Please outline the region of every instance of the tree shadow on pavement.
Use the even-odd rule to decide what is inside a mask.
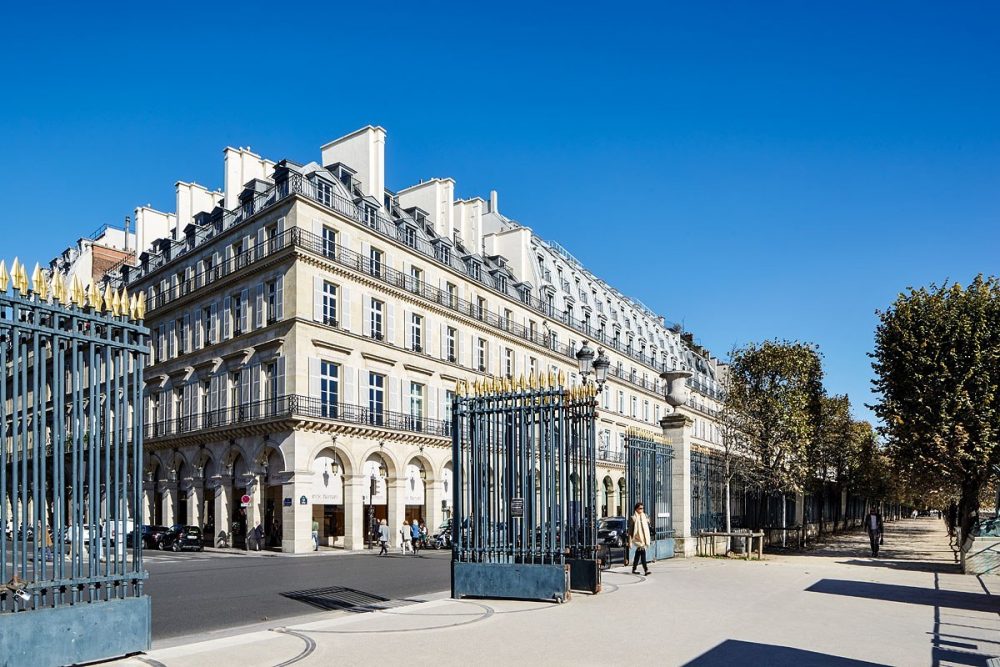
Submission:
[[[973,593],[890,584],[846,580],[822,579],[806,589],[807,591],[885,601],[925,605],[942,608],[962,609],[970,611],[990,613],[1000,613],[1000,598],[984,594]]]
[[[882,664],[830,655],[796,648],[736,640],[727,640],[684,665],[687,667],[728,667],[732,665],[768,665],[768,667],[880,667]]]

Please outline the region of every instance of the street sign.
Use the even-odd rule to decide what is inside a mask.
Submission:
[[[241,498],[241,503],[245,506],[251,502],[251,497],[248,495],[244,494]]]
[[[308,500],[306,496],[302,495],[299,499],[299,504],[302,505],[306,505],[308,504]]]
[[[241,505],[242,508],[246,508],[250,505],[249,504],[248,502],[245,502],[241,503]]]
[[[515,497],[510,499],[510,506],[509,504],[510,516],[513,518],[523,518],[524,514],[524,499],[520,497]]]
[[[293,499],[291,498],[284,498],[283,501],[283,506],[289,507],[288,506],[293,506]]]

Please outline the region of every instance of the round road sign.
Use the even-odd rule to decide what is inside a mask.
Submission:
[[[252,498],[248,495],[244,494],[241,498],[241,502],[245,505],[250,503],[251,499]]]

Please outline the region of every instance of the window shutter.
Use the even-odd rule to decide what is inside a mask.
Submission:
[[[228,296],[223,299],[222,328],[222,340],[227,340],[230,338],[231,326],[231,297]]]
[[[249,403],[250,395],[250,371],[249,367],[243,367],[240,372],[240,381],[241,385],[239,394],[240,398],[241,406],[245,406]]]
[[[427,417],[430,419],[437,419],[438,409],[437,399],[438,389],[435,387],[427,387],[426,405]]]
[[[277,394],[280,396],[285,396],[286,392],[286,361],[284,355],[277,358],[277,368],[276,372],[277,376]]]
[[[408,349],[412,346],[411,329],[411,320],[410,313],[405,309],[403,309],[402,330],[403,328],[403,347]]]
[[[401,381],[399,377],[389,376],[388,381],[389,403],[389,410],[393,412],[400,412],[401,394]]]
[[[192,350],[192,336],[191,317],[190,313],[185,313],[183,317],[184,325],[184,342],[183,340],[184,349],[189,352]]]
[[[276,320],[283,320],[283,274],[278,274],[275,280],[276,282]],[[283,221],[284,217],[279,220]]]
[[[321,220],[314,218],[312,221],[312,232],[317,236],[319,240],[322,240],[323,234],[323,225]]]
[[[343,367],[344,391],[341,401],[345,403],[354,405],[358,404],[357,389],[357,370],[348,366]]]
[[[279,236],[284,232],[285,226],[285,217],[280,217],[277,221],[277,232]]]
[[[442,322],[440,326],[440,356],[442,360],[447,360],[447,322]]]
[[[309,357],[308,362],[308,377],[309,395],[311,398],[320,399],[320,381],[321,363],[319,358]]]
[[[192,329],[192,349],[195,350],[200,348],[202,344],[201,342],[202,338],[202,318],[200,315],[201,310],[196,310],[194,316],[195,320]]]
[[[321,322],[323,321],[323,295],[324,281],[321,276],[314,276],[314,304],[313,315],[314,321]]]
[[[392,303],[387,301],[385,304],[387,316],[386,323],[386,342],[395,346],[397,339],[394,314],[394,307]]]
[[[251,381],[249,402],[251,406],[251,416],[255,417],[259,415],[259,402],[262,398],[261,393],[261,367],[258,359],[250,368]]]
[[[341,285],[338,291],[338,296],[339,300],[338,307],[338,315],[341,327],[347,330],[351,330],[351,303],[349,293],[349,288],[345,285]]]
[[[266,254],[265,244],[266,238],[266,234],[265,229],[262,227],[257,230],[256,249],[256,255],[257,259],[263,258]]]
[[[211,330],[211,340],[206,340],[207,343],[213,344],[219,342],[219,326],[220,326],[218,314],[218,303],[216,302],[211,304],[210,320]]]
[[[262,282],[257,284],[256,291],[254,309],[254,327],[258,329],[265,325],[263,314],[264,290],[264,285]]]
[[[241,304],[239,328],[242,333],[247,333],[248,329],[248,318],[250,306],[249,293],[250,295],[249,289],[242,289],[240,295]]]
[[[370,337],[371,333],[371,298],[366,295],[363,298],[363,309],[362,332],[365,337]]]

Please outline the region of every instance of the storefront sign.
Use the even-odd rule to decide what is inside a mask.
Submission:
[[[315,459],[312,465],[313,476],[312,495],[312,503],[319,505],[343,505],[343,478],[340,472],[343,468],[328,450]]]

